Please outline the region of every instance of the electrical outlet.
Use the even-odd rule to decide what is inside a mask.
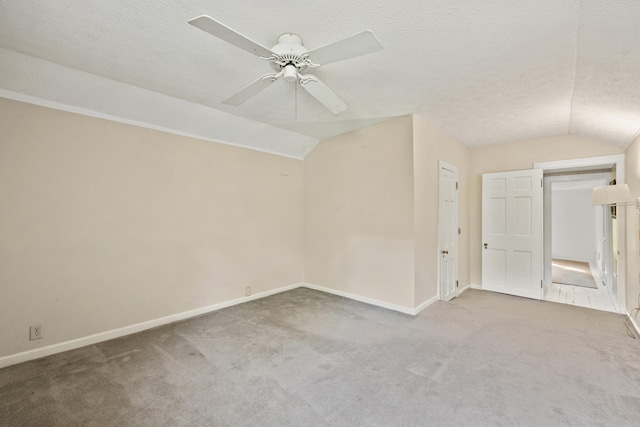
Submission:
[[[245,290],[245,296],[251,296],[251,287],[246,287]]]
[[[37,324],[39,325],[34,325],[30,326],[30,340],[35,340],[43,338],[43,332],[42,325]]]

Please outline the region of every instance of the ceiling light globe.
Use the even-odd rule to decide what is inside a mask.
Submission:
[[[293,82],[297,81],[298,73],[296,67],[293,65],[289,64],[284,67],[284,75],[283,77],[285,81],[289,82]]]

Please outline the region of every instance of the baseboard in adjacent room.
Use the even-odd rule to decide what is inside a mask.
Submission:
[[[0,368],[1,368],[78,348],[117,338],[194,317],[243,303],[273,295],[300,287],[301,283],[291,285],[282,287],[268,291],[257,293],[248,297],[243,297],[163,317],[87,336],[30,350],[2,357],[0,357]]]

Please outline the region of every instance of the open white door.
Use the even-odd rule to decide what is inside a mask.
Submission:
[[[440,300],[448,301],[457,295],[458,271],[458,187],[457,180],[458,172],[456,167],[440,161],[439,176],[439,287]]]
[[[483,174],[482,215],[482,285],[483,289],[537,299],[542,299],[542,239],[543,235],[542,218],[543,211],[542,198],[542,179],[543,173],[541,169]]]

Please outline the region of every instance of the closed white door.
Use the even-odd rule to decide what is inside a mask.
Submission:
[[[483,174],[482,215],[482,289],[537,299],[542,299],[542,238],[543,234],[542,219],[542,169],[487,174]]]
[[[457,168],[442,161],[440,162],[439,183],[439,274],[440,299],[448,301],[457,295],[458,272],[458,189]]]

